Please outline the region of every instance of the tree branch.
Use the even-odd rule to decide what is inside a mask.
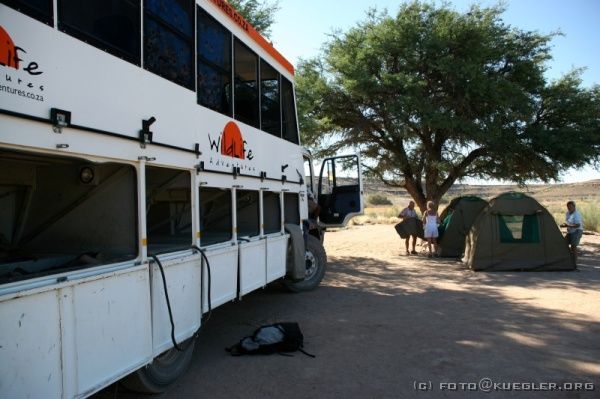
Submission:
[[[446,178],[439,187],[441,195],[449,190],[449,189],[454,183],[457,179],[462,176],[462,172],[478,158],[486,154],[488,150],[486,147],[479,147],[468,154],[459,164],[454,166],[451,170]]]

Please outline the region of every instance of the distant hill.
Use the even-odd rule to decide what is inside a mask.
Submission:
[[[551,184],[534,184],[521,187],[517,185],[480,185],[458,184],[454,185],[446,194],[442,202],[446,202],[457,196],[466,195],[476,195],[486,199],[490,199],[504,192],[513,191],[524,192],[540,201],[550,202],[561,201],[565,201],[569,199],[578,200],[583,200],[600,199],[600,179],[577,183]],[[395,203],[400,202],[404,199],[408,200],[410,197],[406,190],[389,187],[379,182],[371,181],[366,181],[364,184],[365,194],[381,193],[390,196]]]

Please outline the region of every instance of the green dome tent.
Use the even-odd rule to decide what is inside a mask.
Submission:
[[[464,254],[466,236],[479,213],[488,205],[487,201],[475,196],[462,196],[453,199],[440,215],[441,224],[439,228],[439,236],[440,256],[445,257],[460,257]]]
[[[501,195],[491,200],[489,204],[478,216],[471,228],[466,241],[465,255],[463,260],[471,270],[500,271],[516,270],[533,271],[575,270],[576,266],[566,243],[555,221],[548,211],[533,198],[521,193],[510,192]]]

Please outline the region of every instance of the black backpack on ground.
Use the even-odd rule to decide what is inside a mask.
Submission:
[[[294,322],[286,322],[284,323],[277,323],[260,327],[250,336],[245,337],[236,344],[226,349],[231,355],[236,356],[251,354],[267,354],[278,353],[282,354],[292,352],[299,351],[311,357],[315,357],[307,353],[303,350],[303,335],[298,324]]]

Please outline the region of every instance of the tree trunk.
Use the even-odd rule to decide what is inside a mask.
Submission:
[[[439,186],[430,185],[427,188],[427,194],[424,193],[421,185],[415,184],[414,180],[406,179],[405,188],[420,210],[423,215],[427,209],[427,202],[432,201],[439,210],[439,205],[442,198],[452,185],[453,184],[446,184]]]
[[[414,179],[408,178],[406,180],[405,187],[407,191],[413,199],[423,214],[426,208],[426,203],[427,201],[420,185],[417,185],[414,180]]]

